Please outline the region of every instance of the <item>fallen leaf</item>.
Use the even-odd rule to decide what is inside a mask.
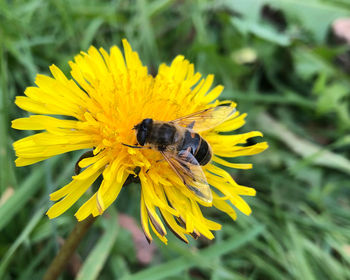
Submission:
[[[339,37],[343,39],[349,44],[350,44],[350,18],[342,18],[335,20],[332,25],[333,30],[335,34]]]
[[[150,245],[147,241],[142,230],[140,228],[134,218],[128,215],[119,213],[121,214],[118,215],[121,227],[127,230],[131,233],[136,250],[137,260],[138,258],[139,262],[145,265],[150,263],[152,260],[156,249],[154,245],[151,243]]]

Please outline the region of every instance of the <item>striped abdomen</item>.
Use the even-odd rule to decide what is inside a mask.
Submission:
[[[209,145],[199,134],[194,132],[187,129],[186,129],[183,141],[182,146],[179,150],[187,150],[190,146],[191,150],[190,152],[191,152],[196,159],[200,165],[204,166],[205,165],[210,161],[212,156],[211,149]]]

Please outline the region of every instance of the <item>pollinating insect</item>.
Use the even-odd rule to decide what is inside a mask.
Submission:
[[[200,136],[199,132],[212,129],[222,123],[235,113],[235,108],[230,104],[226,104],[210,108],[167,122],[154,120],[150,118],[145,119],[135,126],[137,142],[141,146],[124,145],[129,147],[141,149],[152,149],[160,152],[173,170],[180,178],[185,186],[204,202],[211,203],[213,198],[210,188],[205,175],[202,169],[203,166],[209,163],[212,157],[212,150],[208,142]]]

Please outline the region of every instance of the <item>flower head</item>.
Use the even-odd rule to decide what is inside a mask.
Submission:
[[[95,194],[82,205],[74,216],[80,221],[91,215],[96,216],[101,215],[115,200],[129,175],[138,176],[141,182],[141,222],[146,238],[151,241],[150,227],[162,241],[167,242],[165,224],[181,239],[187,242],[186,233],[197,236],[202,235],[210,239],[214,238],[212,231],[221,229],[221,225],[204,217],[199,206],[213,206],[236,219],[236,213],[232,205],[248,216],[252,212],[247,203],[242,199],[242,195],[255,196],[255,189],[237,184],[228,172],[217,165],[242,169],[250,169],[252,164],[241,164],[229,162],[223,158],[251,155],[259,153],[267,148],[266,142],[248,146],[242,146],[249,138],[263,135],[257,131],[241,134],[227,134],[244,125],[246,114],[241,114],[237,111],[228,120],[214,128],[199,134],[210,144],[213,154],[212,161],[202,168],[211,187],[213,198],[212,203],[205,203],[188,190],[166,161],[161,161],[162,157],[159,151],[146,149],[135,149],[124,145],[137,143],[133,127],[146,118],[162,121],[168,121],[220,104],[217,99],[223,89],[222,85],[212,88],[213,74],[201,79],[201,74],[195,72],[193,65],[182,56],[177,56],[169,66],[164,64],[160,65],[157,76],[153,78],[142,64],[137,53],[133,51],[127,41],[123,40],[124,56],[118,47],[112,47],[109,54],[103,49],[90,48],[87,53],[83,52],[70,62],[72,80],[68,78],[54,65],[49,68],[53,76],[37,75],[35,82],[37,86],[26,88],[25,96],[16,97],[16,104],[21,108],[34,114],[28,117],[14,120],[12,126],[17,129],[26,130],[41,130],[41,132],[14,142],[14,147],[17,156],[16,165],[21,166],[33,164],[59,154],[75,150],[92,149],[93,155],[83,159],[79,162],[82,172],[72,177],[72,181],[62,188],[51,194],[50,199],[57,202],[46,213],[51,219],[61,215],[79,199],[99,176],[103,176],[102,182]],[[70,116],[70,118],[58,118],[50,115]],[[135,168],[140,170],[136,175]]]

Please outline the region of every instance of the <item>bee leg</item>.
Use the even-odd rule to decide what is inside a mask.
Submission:
[[[83,154],[78,160],[75,165],[75,175],[76,175],[80,174],[81,168],[79,165],[79,162],[84,159],[89,157],[93,157],[94,155],[92,150],[90,151],[88,151]]]
[[[191,147],[189,147],[185,150],[184,151],[182,154],[183,157],[188,158],[188,157],[191,152]]]
[[[192,152],[191,154],[191,147],[189,147],[185,150],[181,150],[178,154],[179,157],[187,162],[191,163],[192,164],[198,165],[198,163],[196,163],[192,160],[194,159]]]

